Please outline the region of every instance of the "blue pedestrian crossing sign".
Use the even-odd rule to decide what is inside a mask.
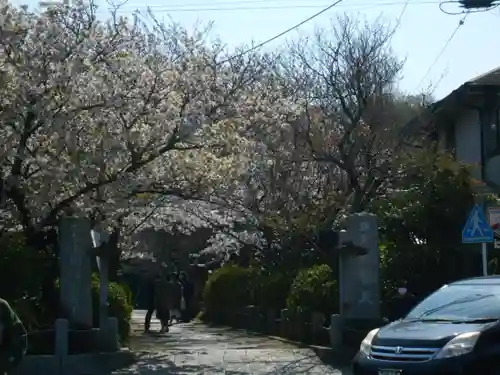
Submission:
[[[482,209],[479,205],[475,205],[471,212],[465,225],[462,231],[462,243],[489,243],[494,241],[494,233],[485,216]]]

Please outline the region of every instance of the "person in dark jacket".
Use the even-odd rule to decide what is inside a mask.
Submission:
[[[8,374],[15,370],[25,357],[27,349],[27,333],[25,328],[21,321],[6,300],[0,299],[0,375]]]
[[[194,286],[188,278],[186,272],[180,272],[180,282],[182,286],[182,294],[184,302],[184,306],[181,306],[181,318],[183,322],[189,322],[192,317],[192,305],[194,293]]]
[[[162,274],[162,276],[158,279],[155,290],[156,294],[155,307],[156,305],[157,317],[161,323],[161,328],[160,333],[169,332],[169,323],[171,318],[170,311],[170,306],[171,292],[169,286],[171,282],[169,275]]]
[[[156,308],[156,304],[155,299],[156,295],[155,288],[156,282],[156,278],[150,277],[147,282],[146,290],[147,300],[147,312],[145,316],[144,329],[146,333],[150,331],[151,320],[153,315]]]
[[[395,294],[391,299],[388,313],[390,321],[394,321],[402,318],[408,314],[416,305],[418,301],[414,295],[408,291],[407,282],[403,280],[397,284],[397,289]]]
[[[169,293],[170,322],[169,323],[171,326],[174,318],[178,323],[181,319],[181,311],[182,289],[182,285],[179,280],[178,276],[176,274],[172,274],[170,280],[168,287]]]

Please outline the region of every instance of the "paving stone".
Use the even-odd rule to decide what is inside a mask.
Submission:
[[[293,374],[330,375],[349,375],[348,370],[336,368],[323,363],[312,350],[305,348],[299,348],[290,344],[260,336],[251,335],[243,331],[237,331],[225,328],[211,327],[198,323],[185,323],[172,326],[169,333],[164,334],[154,333],[160,329],[159,322],[153,320],[152,329],[153,333],[147,334],[142,333],[142,324],[145,311],[135,311],[133,316],[131,345],[132,349],[138,352],[138,362],[129,368],[113,372],[113,375],[131,375],[204,374],[208,375],[219,374],[237,375],[250,374],[258,375],[271,374],[289,375]]]

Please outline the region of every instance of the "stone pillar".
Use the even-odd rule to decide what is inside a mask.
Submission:
[[[92,322],[91,272],[90,251],[92,247],[90,232],[91,228],[90,223],[87,219],[72,217],[65,217],[60,220],[59,229],[60,263],[60,299],[61,305],[71,324],[75,324],[91,328]]]
[[[282,337],[287,338],[289,334],[288,331],[289,321],[289,317],[288,310],[283,308],[280,312],[280,318],[279,335]]]
[[[101,249],[100,254],[96,258],[97,263],[99,270],[99,286],[100,284],[99,293],[99,327],[102,328],[106,323],[108,316],[108,299],[109,277],[108,273],[109,269],[109,263],[107,249]],[[97,225],[91,232],[91,237],[94,248],[99,248],[106,245],[109,239],[108,234]]]
[[[266,331],[270,334],[275,334],[277,330],[276,328],[276,324],[277,318],[276,310],[272,309],[268,309],[266,312]]]
[[[99,331],[99,345],[100,349],[104,352],[117,352],[120,348],[119,339],[118,324],[118,320],[114,317],[108,317],[102,324]]]
[[[343,320],[341,316],[337,314],[331,315],[329,331],[330,345],[335,352],[341,349],[343,344],[343,334],[344,324]]]
[[[312,343],[316,343],[321,339],[323,330],[324,330],[325,316],[321,313],[317,312],[313,312],[311,318],[311,329]]]
[[[348,240],[352,241],[354,245],[367,249],[367,255],[342,255],[340,261],[340,305],[341,313],[344,319],[380,319],[380,292],[379,288],[380,258],[380,254],[378,246],[378,232],[376,215],[365,213],[359,213],[350,216],[347,220],[347,238],[342,238],[342,240]]]

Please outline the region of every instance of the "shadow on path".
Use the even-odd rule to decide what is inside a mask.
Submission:
[[[159,325],[154,321],[152,327],[153,332],[146,334],[142,332],[141,316],[136,312],[132,328],[131,347],[137,354],[138,361],[128,368],[113,372],[114,375],[141,375],[200,374],[213,375],[217,374],[236,375],[286,375],[299,374],[322,375],[349,375],[348,369],[337,366],[332,366],[321,361],[311,349],[300,347],[264,336],[252,334],[242,330],[233,330],[226,327],[210,327],[197,323],[182,323],[171,327],[170,332],[163,334],[158,333]]]

